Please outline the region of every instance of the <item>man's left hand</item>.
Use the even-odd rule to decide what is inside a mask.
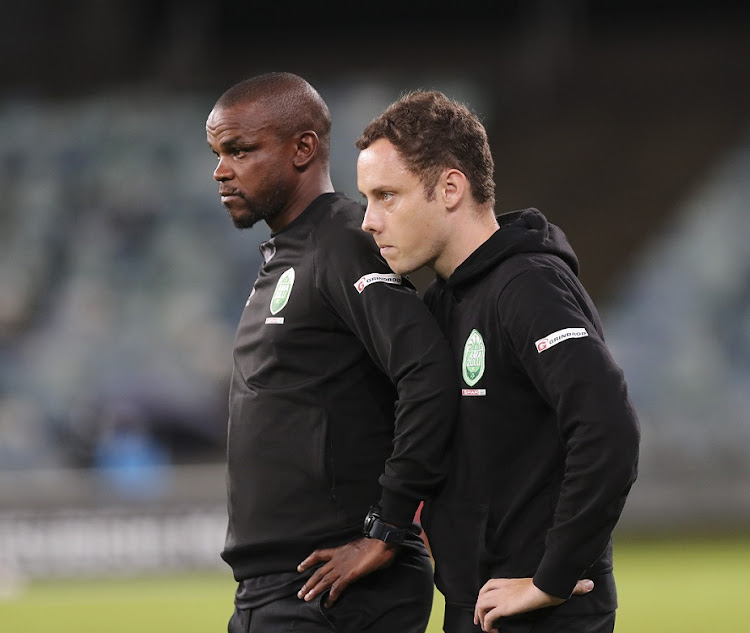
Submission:
[[[297,566],[299,573],[319,563],[323,563],[297,593],[298,598],[309,601],[330,588],[330,592],[324,606],[329,607],[333,605],[347,586],[358,579],[376,570],[390,565],[396,556],[397,546],[387,544],[378,539],[362,538],[338,547],[316,550]]]
[[[490,633],[497,633],[498,629],[493,625],[499,618],[517,614],[541,608],[562,604],[564,600],[546,593],[534,585],[532,578],[497,578],[488,580],[480,591],[475,608],[474,625],[480,625],[483,631]],[[580,595],[590,592],[595,584],[590,580],[585,579],[578,581],[572,595]]]

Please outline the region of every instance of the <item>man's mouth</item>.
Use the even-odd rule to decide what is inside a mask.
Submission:
[[[231,189],[223,189],[219,191],[222,203],[229,201],[234,198],[243,198],[242,194],[239,191]]]

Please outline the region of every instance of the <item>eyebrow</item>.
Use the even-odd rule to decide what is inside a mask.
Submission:
[[[379,186],[372,189],[370,193],[377,195],[382,194],[387,192],[389,193],[394,191],[394,187],[386,185],[382,185],[384,186]],[[360,192],[364,196],[366,197],[366,194]]]
[[[234,136],[220,142],[219,145],[220,148],[230,148],[234,147],[239,144],[241,140],[241,136]]]

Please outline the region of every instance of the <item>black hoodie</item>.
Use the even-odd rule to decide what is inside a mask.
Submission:
[[[425,300],[451,342],[461,376],[462,395],[452,471],[438,497],[425,505],[422,518],[436,562],[436,583],[446,599],[447,608],[473,608],[479,589],[490,578],[533,577],[535,585],[552,595],[568,599],[578,579],[591,578],[596,586],[590,594],[574,597],[555,609],[561,614],[607,612],[617,606],[612,564],[612,534],[637,473],[640,432],[623,375],[607,349],[597,311],[578,278],[578,261],[563,232],[534,208],[498,216],[500,229],[466,259],[447,281],[438,277],[425,293]]]

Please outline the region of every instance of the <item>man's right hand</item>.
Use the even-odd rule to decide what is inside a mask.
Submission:
[[[298,592],[297,597],[309,601],[330,588],[330,592],[324,606],[329,607],[333,605],[347,586],[358,579],[372,572],[390,565],[395,558],[398,546],[387,544],[378,539],[362,538],[338,547],[316,550],[298,565],[297,569],[300,573],[320,563],[324,563],[313,574]]]

